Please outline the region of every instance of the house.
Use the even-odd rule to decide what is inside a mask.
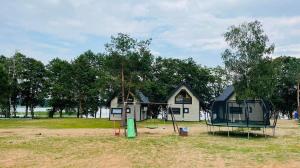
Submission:
[[[132,117],[133,119],[135,114],[135,116],[136,121],[141,121],[147,119],[147,113],[149,101],[148,97],[145,96],[142,92],[138,91],[136,91],[135,94],[131,93],[129,94],[127,102],[127,106],[126,111],[127,117]],[[119,94],[118,96],[114,96],[110,101],[109,106],[110,106],[109,113],[109,120],[121,120],[123,107],[122,96]]]
[[[269,126],[270,124],[271,107],[270,102],[259,99],[236,100],[236,95],[234,91],[234,87],[231,85],[226,88],[221,95],[216,98],[212,106],[211,124],[214,125],[240,126],[254,127],[257,126]]]
[[[179,121],[200,121],[200,100],[197,96],[187,84],[183,83],[182,83],[173,91],[167,99],[167,102],[169,107],[169,111],[167,116],[167,120],[172,120],[170,115],[171,111],[172,110],[176,120]]]

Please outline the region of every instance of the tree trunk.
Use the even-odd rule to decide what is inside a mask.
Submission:
[[[11,114],[10,116],[11,110],[11,98],[10,96],[8,104],[8,108],[5,115],[6,118],[10,118]]]
[[[102,107],[100,107],[100,120],[102,117]]]
[[[79,112],[81,119],[82,117],[82,101],[80,97],[79,104]]]
[[[79,118],[79,107],[77,107],[77,118]]]
[[[13,105],[13,110],[14,118],[16,118],[16,104]]]
[[[59,113],[60,117],[61,119],[62,117],[62,113],[63,109],[60,109]]]
[[[299,94],[300,90],[299,86],[300,84],[298,80],[297,85],[297,110],[299,115],[300,111],[300,100],[299,99],[300,95]]]
[[[50,110],[48,114],[49,118],[53,118],[53,116],[55,112],[55,107],[53,107],[52,110]]]
[[[31,115],[32,119],[34,119],[34,109],[32,104],[30,107]]]
[[[23,117],[27,118],[28,116],[28,106],[29,106],[26,102],[26,105],[25,116]]]

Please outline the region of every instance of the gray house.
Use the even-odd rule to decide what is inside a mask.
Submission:
[[[138,91],[136,91],[135,94],[131,93],[129,95],[127,102],[127,106],[126,111],[127,117],[132,117],[133,119],[135,114],[135,116],[136,121],[141,121],[147,119],[147,113],[149,101],[148,97],[145,96],[142,92]],[[121,120],[122,113],[123,107],[122,97],[119,94],[118,96],[114,96],[110,101],[109,120]]]
[[[167,98],[167,102],[169,106],[169,111],[167,116],[167,120],[171,120],[170,110],[172,109],[173,112],[176,120],[179,121],[200,121],[200,112],[201,108],[200,107],[200,101],[196,94],[195,94],[189,86],[184,83],[180,85],[170,94],[171,95]]]

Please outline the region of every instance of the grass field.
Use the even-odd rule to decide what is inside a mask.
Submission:
[[[7,119],[0,120],[0,128],[45,128],[53,129],[74,128],[114,128],[114,122],[110,121],[106,119],[92,119],[78,118],[80,119],[74,118],[55,118],[51,119],[33,119],[35,120],[29,119],[11,119],[7,120]]]
[[[153,122],[146,121],[139,123],[139,136],[135,139],[127,139],[123,137],[114,137],[114,129],[108,128],[113,126],[113,122],[101,119],[45,119],[41,120],[0,120],[0,167],[252,167],[300,167],[300,129],[298,124],[294,121],[283,120],[279,121],[275,137],[271,137],[265,138],[261,135],[262,131],[255,131],[248,140],[246,135],[241,132],[232,132],[230,137],[227,137],[226,128],[221,128],[221,131],[215,135],[207,134],[207,128],[204,123],[191,123],[187,122],[179,123],[179,126],[189,126],[189,137],[180,137],[173,133],[171,123],[164,124],[159,121]],[[144,127],[154,123],[159,127],[156,129],[148,129]],[[270,129],[267,133],[271,135]]]

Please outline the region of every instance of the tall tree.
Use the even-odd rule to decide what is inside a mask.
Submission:
[[[78,103],[78,107],[77,116],[78,118],[84,114],[87,116],[91,111],[95,111],[99,109],[95,108],[98,107],[97,104],[99,97],[98,89],[96,88],[97,80],[97,69],[95,68],[97,65],[98,61],[97,56],[90,50],[82,54],[72,62],[72,68],[73,74],[72,76],[74,93],[77,101]]]
[[[0,108],[1,112],[0,114],[5,115],[5,117],[9,117],[9,110],[8,106],[9,104],[8,100],[9,94],[9,80],[8,73],[5,68],[5,65],[2,63],[0,63]]]
[[[268,57],[274,50],[274,44],[268,45],[269,40],[267,35],[264,33],[261,22],[255,21],[253,22],[246,23],[236,26],[231,26],[228,31],[224,35],[225,41],[229,44],[230,49],[226,49],[222,55],[225,65],[228,70],[232,71],[234,75],[234,83],[237,95],[239,98],[243,99],[251,97],[254,98],[267,98],[262,96],[269,96],[273,90],[266,85],[260,84],[261,88],[254,87],[261,80],[257,80],[255,76],[251,76],[251,74],[257,75],[257,71],[253,69],[261,67],[263,62],[267,62],[271,59]]]
[[[43,89],[45,88],[46,82],[46,72],[45,67],[42,62],[36,60],[32,58],[25,58],[24,63],[24,69],[21,74],[21,80],[20,84],[21,90],[21,95],[24,105],[25,103],[26,108],[25,117],[29,116],[28,115],[28,108],[30,108],[31,116],[33,119],[34,117],[34,109],[37,105],[42,103],[46,94]]]
[[[59,111],[60,118],[61,116],[62,118],[62,111],[67,109],[69,106],[69,108],[73,105],[72,82],[73,82],[71,77],[72,75],[72,67],[70,63],[66,61],[62,60],[58,58],[55,58],[47,65],[48,79],[49,88],[50,104],[52,106],[52,110],[49,113],[49,117],[53,118],[53,114],[57,111]]]
[[[281,56],[273,60],[272,65],[273,63],[274,70],[276,74],[276,80],[273,81],[276,82],[276,88],[273,97],[273,102],[276,107],[276,109],[280,110],[283,114],[289,114],[289,116],[292,116],[292,112],[296,109],[297,109],[297,83],[299,82],[300,68],[300,59],[299,59],[292,57],[285,56]]]
[[[122,101],[126,103],[129,92],[134,91],[138,86],[140,81],[145,80],[145,74],[139,73],[142,71],[147,69],[146,65],[143,69],[143,65],[151,63],[152,56],[150,52],[149,47],[151,40],[145,40],[139,41],[133,38],[126,34],[119,33],[117,36],[111,36],[111,42],[105,45],[108,57],[107,63],[111,68],[111,75],[119,77],[114,79],[119,81],[120,85],[119,90],[121,90],[122,97]],[[122,125],[125,126],[126,124],[126,106],[123,102],[122,119]]]
[[[13,114],[15,118],[16,116],[16,109],[18,104],[19,104],[21,96],[21,92],[20,83],[22,77],[21,75],[24,70],[24,63],[26,56],[18,52],[16,52],[13,57],[9,58],[7,62],[8,62],[9,76],[10,82],[10,99],[11,105],[13,109]]]

